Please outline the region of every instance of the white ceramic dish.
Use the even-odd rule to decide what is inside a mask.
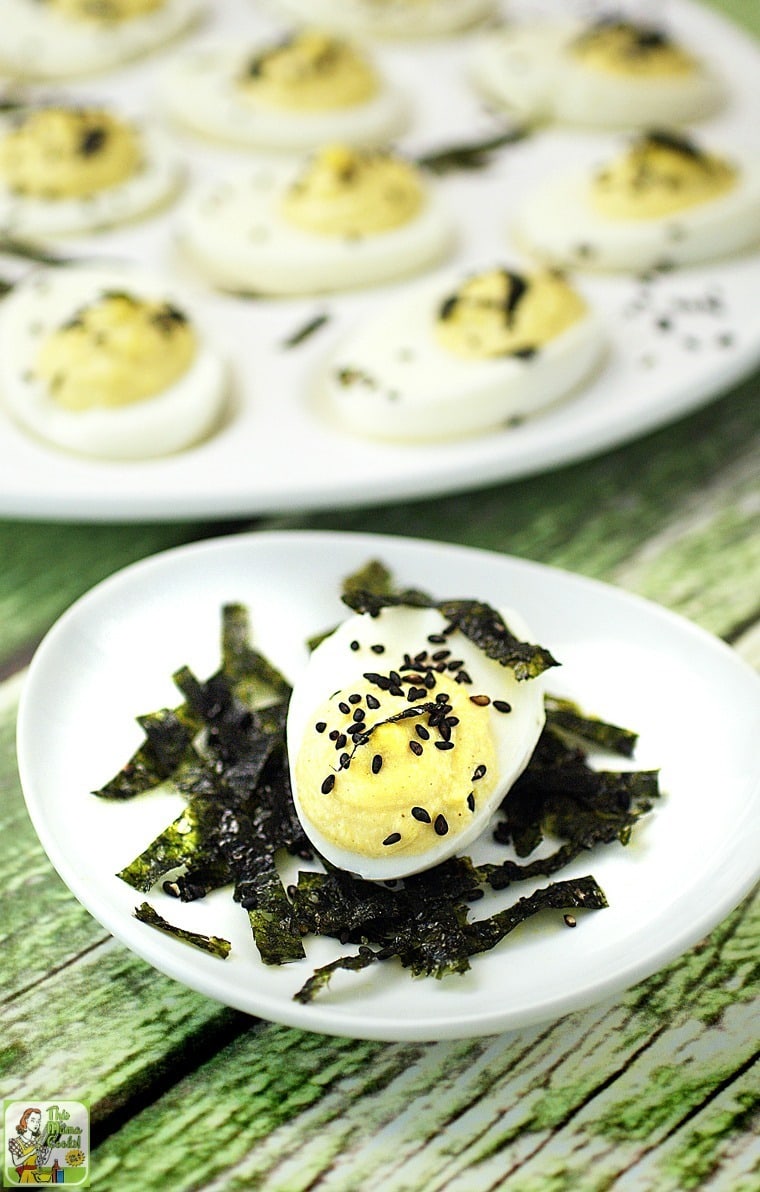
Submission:
[[[378,536],[307,533],[264,533],[228,537],[170,551],[127,568],[98,586],[64,614],[38,650],[23,691],[18,726],[19,767],[29,811],[45,849],[68,887],[103,925],[150,964],[202,993],[254,1015],[321,1032],[368,1038],[428,1040],[489,1034],[560,1016],[622,990],[650,974],[700,939],[736,905],[757,879],[760,850],[760,774],[756,747],[760,726],[757,676],[725,645],[664,609],[611,587],[532,563],[465,548]],[[197,931],[227,936],[234,946],[228,961],[216,960],[136,921],[131,911],[143,898],[114,875],[168,823],[183,805],[178,795],[151,792],[127,803],[104,801],[88,793],[112,775],[141,740],[134,715],[179,701],[169,675],[184,662],[204,676],[217,665],[219,608],[227,600],[249,604],[257,643],[293,679],[305,661],[305,637],[336,622],[342,610],[336,594],[341,578],[370,557],[384,558],[401,583],[421,585],[442,596],[476,596],[529,611],[535,634],[564,665],[551,673],[550,690],[577,698],[586,708],[641,732],[635,765],[660,768],[665,797],[655,813],[640,823],[628,848],[613,844],[575,863],[560,876],[594,875],[607,894],[609,909],[580,916],[576,930],[565,930],[560,915],[526,923],[492,952],[474,958],[470,973],[440,981],[414,980],[393,963],[334,977],[331,988],[306,1007],[291,999],[314,967],[350,950],[328,940],[308,941],[308,960],[278,968],[264,967],[252,942],[245,913],[223,889],[199,903],[181,904],[158,889],[149,900],[172,921]],[[546,879],[493,897],[502,906],[546,883]],[[477,861],[505,853],[482,840],[469,851]],[[480,901],[473,918],[492,909]]]
[[[166,269],[188,288],[188,298],[202,311],[209,336],[232,361],[234,382],[228,417],[220,432],[197,448],[159,460],[118,464],[76,458],[36,442],[0,411],[0,516],[93,520],[207,518],[396,500],[464,489],[542,471],[605,450],[687,413],[731,387],[760,362],[760,310],[754,298],[759,256],[661,276],[646,284],[630,278],[588,278],[578,283],[604,317],[612,344],[605,367],[584,391],[521,425],[455,442],[416,446],[375,443],[350,436],[321,415],[315,394],[321,366],[351,326],[408,282],[316,299],[246,300],[215,294],[179,260],[174,245],[175,206],[146,221],[60,246],[71,255],[116,256]],[[524,142],[502,150],[484,170],[448,176],[438,184],[460,227],[453,263],[467,271],[473,263],[522,263],[508,234],[509,214],[548,172],[609,156],[610,135],[548,129]],[[376,46],[382,69],[400,89],[415,96],[413,125],[399,145],[413,154],[493,132],[502,119],[486,111],[465,77],[474,33],[443,41]],[[702,127],[712,143],[734,142],[759,150],[756,113],[760,105],[760,50],[738,27],[691,0],[669,0],[633,8],[688,36],[729,83],[730,103]],[[114,100],[135,116],[157,113],[158,79],[176,52],[217,36],[256,37],[282,30],[276,18],[245,0],[218,0],[205,27],[186,42],[106,77],[69,85],[71,96]],[[252,170],[266,167],[261,157],[171,131],[188,168],[188,184],[231,171],[250,160]],[[322,329],[298,347],[284,350],[282,341],[323,311],[331,316]],[[541,9],[567,11],[569,0],[546,0]],[[0,275],[11,275],[19,262],[0,262]],[[594,4],[578,0],[578,11],[593,12]]]

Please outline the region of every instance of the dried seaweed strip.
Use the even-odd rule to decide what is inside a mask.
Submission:
[[[546,706],[547,726],[552,730],[567,734],[582,741],[628,758],[632,757],[638,738],[638,734],[630,730],[583,713],[579,706],[573,701],[553,696],[547,695],[545,702]]]
[[[234,878],[234,897],[248,912],[254,939],[262,959],[266,964],[280,964],[303,958],[305,954],[299,931],[295,925],[293,912],[278,874],[271,846],[253,818],[239,809],[225,808],[221,816],[219,846]]]
[[[476,921],[466,926],[472,945],[470,956],[491,949],[519,925],[540,911],[547,909],[605,909],[608,905],[606,897],[591,874],[580,878],[553,883],[520,900],[513,905],[487,919]]]
[[[179,769],[193,764],[198,758],[193,746],[193,740],[198,730],[198,724],[184,708],[174,710],[164,709],[137,718],[145,734],[145,740],[121,770],[101,788],[93,793],[101,797],[117,799],[127,799],[160,785],[174,776]]]
[[[186,930],[170,923],[162,916],[147,902],[143,902],[140,906],[136,907],[133,913],[138,920],[197,948],[222,959],[227,958],[231,949],[231,942],[221,937],[204,935]]]
[[[304,1004],[310,1003],[321,990],[327,987],[334,973],[339,970],[345,970],[353,972],[360,971],[383,957],[369,947],[361,946],[356,954],[342,957],[316,969],[294,996],[294,1000]]]
[[[540,646],[520,641],[508,628],[499,612],[484,602],[473,600],[446,600],[436,604],[442,615],[490,658],[511,669],[518,680],[535,678],[549,668],[559,665],[548,650]]]
[[[180,815],[159,834],[139,856],[116,875],[140,892],[148,892],[157,881],[176,868],[212,862],[218,855],[215,835],[219,820],[219,808],[213,800],[197,798],[184,808]]]
[[[250,638],[250,621],[247,607],[238,603],[230,603],[223,606],[221,638],[222,670],[231,683],[234,694],[252,707],[266,699],[285,700],[290,694],[290,685],[278,669],[262,654],[252,646]]]
[[[163,883],[164,892],[184,902],[195,901],[204,897],[210,892],[229,884],[233,880],[227,862],[220,855],[189,864],[185,872]]]
[[[567,842],[550,854],[523,865],[508,859],[501,863],[485,863],[477,868],[479,878],[490,885],[493,890],[502,890],[516,882],[551,876],[566,866],[586,849],[582,844]]]
[[[438,175],[459,171],[470,171],[482,169],[490,162],[492,153],[503,147],[519,142],[529,135],[529,128],[515,127],[476,141],[457,143],[421,156],[417,160],[418,165]]]

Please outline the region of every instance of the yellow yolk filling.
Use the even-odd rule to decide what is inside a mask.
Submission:
[[[736,169],[723,159],[696,150],[689,142],[669,135],[654,134],[636,143],[629,151],[597,174],[591,186],[591,204],[599,214],[611,219],[653,219],[667,216],[712,200],[732,189],[736,184],[738,176]]]
[[[354,236],[384,232],[409,222],[421,209],[425,200],[423,186],[415,168],[401,159],[382,153],[365,153],[342,146],[329,146],[317,154],[302,177],[291,186],[283,200],[282,213],[287,221],[306,231],[329,236]]]
[[[433,848],[442,835],[449,839],[469,826],[475,813],[498,782],[496,743],[489,721],[490,708],[478,706],[461,690],[450,691],[448,702],[458,722],[451,730],[452,749],[440,750],[434,743],[442,739],[425,714],[382,725],[372,732],[367,743],[357,746],[347,768],[340,768],[340,753],[352,754],[352,738],[348,735],[345,749],[337,748],[329,732],[336,730],[344,734],[352,724],[355,707],[364,707],[367,694],[380,694],[377,688],[364,680],[333,696],[317,709],[296,758],[296,782],[303,815],[329,842],[369,859],[393,855],[417,855]],[[398,712],[399,700],[385,699],[377,712],[366,712],[367,726]],[[349,704],[349,694],[360,694],[361,704]],[[418,723],[430,735],[423,740],[415,729]],[[340,703],[351,710],[347,714],[340,711]],[[429,819],[417,818],[422,810]]]
[[[274,107],[304,111],[341,109],[365,102],[378,92],[378,79],[370,64],[351,46],[335,38],[317,32],[307,31],[257,57],[248,67],[239,81],[245,93],[258,102]]]
[[[587,313],[586,303],[559,275],[546,272],[528,278],[497,269],[469,279],[441,305],[434,327],[435,340],[445,349],[455,355],[470,359],[485,359],[517,353],[530,353],[566,330]]]
[[[575,40],[572,46],[572,53],[585,67],[605,73],[627,75],[646,79],[691,73],[698,69],[698,64],[692,56],[661,32],[620,21],[601,22]]]
[[[164,6],[165,0],[48,0],[51,8],[68,18],[95,21],[104,23],[125,21],[148,14]]]
[[[20,194],[41,199],[74,199],[119,184],[134,174],[142,159],[138,136],[133,128],[105,112],[92,109],[43,108],[24,115],[20,123],[0,140],[0,175],[8,187]]]
[[[42,344],[36,364],[36,376],[46,383],[50,396],[64,409],[76,411],[99,407],[112,408],[124,406],[156,395],[169,387],[187,371],[197,351],[196,337],[185,316],[167,302],[141,300],[126,294],[104,294],[100,300],[78,312],[72,320],[51,334]]]

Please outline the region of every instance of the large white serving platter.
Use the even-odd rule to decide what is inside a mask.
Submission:
[[[428,1040],[489,1034],[564,1015],[624,989],[652,973],[700,939],[749,892],[760,871],[760,685],[754,673],[726,646],[683,619],[621,590],[534,563],[475,550],[389,537],[316,533],[264,533],[233,536],[172,550],[127,568],[99,585],[64,614],[38,649],[23,690],[18,723],[19,768],[29,811],[47,854],[70,889],[105,927],[151,965],[204,994],[254,1015],[326,1033],[392,1040]],[[179,795],[150,792],[128,802],[105,801],[92,795],[123,763],[142,739],[135,715],[180,701],[169,675],[186,662],[202,677],[217,665],[219,612],[224,601],[243,601],[250,607],[256,643],[293,680],[306,660],[305,638],[336,623],[344,610],[336,595],[341,578],[373,556],[392,566],[399,584],[421,586],[441,597],[475,596],[525,612],[536,639],[549,647],[563,666],[551,674],[550,690],[578,699],[587,710],[640,731],[635,766],[660,769],[664,798],[654,813],[639,823],[630,846],[610,845],[577,861],[559,876],[594,875],[606,893],[610,908],[578,915],[578,927],[568,931],[558,911],[526,923],[491,952],[474,958],[470,973],[441,980],[414,980],[394,961],[357,974],[337,973],[329,990],[305,1007],[292,999],[313,968],[353,949],[328,940],[308,940],[307,960],[275,969],[261,964],[245,914],[226,888],[197,903],[181,904],[156,888],[149,901],[170,920],[195,931],[225,936],[234,944],[229,960],[217,960],[138,922],[131,913],[142,897],[115,876],[182,809]],[[510,889],[473,905],[473,917],[482,917],[547,883],[545,879]],[[483,838],[469,852],[477,862],[509,855]]]
[[[353,438],[323,416],[318,405],[318,377],[330,352],[356,322],[410,282],[313,299],[246,300],[215,294],[180,261],[175,247],[175,207],[142,223],[58,246],[72,256],[113,256],[165,269],[181,279],[210,339],[229,357],[233,390],[226,422],[218,434],[199,447],[169,458],[135,463],[105,463],[67,455],[29,437],[0,409],[0,516],[98,520],[220,517],[294,509],[345,506],[455,491],[545,470],[601,451],[682,416],[730,388],[760,362],[760,307],[755,299],[760,255],[640,281],[627,277],[579,280],[582,290],[603,315],[612,344],[604,369],[582,393],[520,425],[451,443],[404,447]],[[548,129],[497,153],[485,170],[451,175],[436,182],[459,222],[459,241],[452,260],[466,271],[472,264],[525,263],[509,240],[509,214],[541,178],[578,160],[599,161],[620,141],[616,136]],[[475,139],[503,125],[502,118],[487,111],[465,76],[475,33],[440,42],[376,46],[376,54],[387,75],[414,97],[414,120],[400,147],[415,154],[452,142]],[[651,15],[701,50],[725,79],[731,95],[726,109],[703,126],[705,137],[760,148],[760,51],[750,38],[720,16],[688,0],[666,0],[661,5],[633,5],[639,14]],[[162,122],[157,96],[161,73],[184,47],[231,34],[240,39],[279,32],[284,27],[274,12],[246,0],[215,0],[206,24],[185,42],[107,76],[37,91],[116,102],[129,112]],[[170,129],[187,167],[187,188],[245,164],[266,169],[262,157],[205,143]],[[322,329],[296,348],[283,349],[282,342],[321,312],[330,315]],[[13,276],[24,270],[18,261],[0,260],[0,275]],[[605,4],[577,1],[578,12],[604,11]],[[568,1],[553,0],[566,13]]]

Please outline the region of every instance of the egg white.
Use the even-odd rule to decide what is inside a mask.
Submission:
[[[37,240],[51,237],[86,234],[146,216],[171,200],[178,191],[182,177],[182,166],[169,139],[156,128],[137,125],[142,153],[138,171],[118,183],[79,197],[50,199],[14,193],[0,174],[0,233],[21,239]],[[0,140],[12,126],[12,118],[0,118]]]
[[[286,14],[302,22],[343,33],[382,38],[412,38],[452,34],[478,22],[493,12],[496,0],[420,0],[416,4],[405,0],[387,0],[379,4],[374,0],[276,0],[276,5]]]
[[[549,122],[606,129],[639,129],[657,125],[676,125],[706,118],[722,105],[725,88],[706,65],[700,62],[700,69],[683,76],[633,78],[590,69],[568,51],[571,43],[583,30],[584,26],[549,22],[544,24],[515,25],[483,36],[473,56],[470,72],[475,86],[510,112],[517,120],[529,123]]]
[[[289,223],[279,211],[286,190],[301,173],[300,165],[271,162],[231,179],[199,190],[184,206],[179,219],[179,244],[210,281],[221,289],[279,295],[311,294],[367,286],[414,273],[443,258],[454,241],[454,224],[435,192],[431,190],[421,211],[407,223],[380,233],[349,238],[307,232]]]
[[[186,298],[167,280],[126,266],[86,265],[39,270],[17,285],[0,306],[0,397],[9,414],[23,428],[45,442],[78,454],[111,460],[145,459],[174,453],[205,438],[218,423],[225,401],[226,367],[213,348],[205,341],[200,323],[189,313]],[[188,314],[199,341],[196,354],[188,370],[160,394],[120,407],[74,411],[65,409],[51,398],[43,381],[34,378],[33,371],[42,342],[83,307],[110,290],[124,290],[144,298],[169,301]]]
[[[0,71],[22,78],[63,79],[104,71],[150,52],[173,40],[194,24],[205,9],[205,0],[166,0],[160,9],[118,23],[108,24],[66,17],[39,0],[3,0],[3,27],[0,42]]]
[[[201,48],[177,57],[167,71],[162,84],[162,102],[174,121],[198,135],[244,147],[299,152],[332,142],[368,147],[382,145],[395,139],[406,128],[409,104],[399,90],[380,77],[378,93],[361,102],[331,110],[305,111],[263,104],[241,93],[236,81],[248,60],[272,43],[259,46],[221,45]]]
[[[545,722],[543,676],[518,682],[511,669],[491,660],[458,630],[448,640],[448,647],[464,664],[474,683],[465,690],[508,701],[513,711],[506,715],[491,708],[486,710],[496,742],[499,776],[495,787],[476,809],[468,826],[456,833],[437,837],[431,825],[429,849],[411,856],[366,857],[345,849],[326,839],[304,812],[294,766],[304,735],[313,729],[316,709],[336,690],[350,688],[365,672],[399,666],[405,652],[413,656],[422,649],[435,650],[427,641],[427,634],[440,633],[446,622],[436,609],[386,608],[375,618],[365,615],[353,615],[313,651],[303,672],[296,679],[288,710],[286,734],[294,802],[302,827],[321,854],[334,864],[369,880],[395,879],[419,872],[465,849],[486,830],[492,815],[530,760]],[[535,640],[522,618],[512,610],[498,610],[510,631],[523,641]],[[382,642],[387,647],[381,661],[370,646]],[[353,641],[359,642],[359,650],[350,648]]]
[[[580,174],[547,180],[527,201],[515,217],[512,230],[522,248],[547,265],[595,271],[642,271],[664,264],[687,266],[731,256],[760,244],[760,159],[740,161],[738,155],[731,156],[741,169],[735,188],[710,200],[658,218],[610,219],[593,209],[588,175]]]
[[[436,341],[433,329],[440,303],[462,283],[462,276],[426,279],[375,312],[347,336],[329,360],[322,379],[321,396],[331,417],[341,428],[363,437],[400,441],[434,441],[488,431],[507,424],[513,418],[529,416],[572,392],[592,375],[604,355],[606,340],[599,317],[592,310],[528,359],[505,356],[481,360],[463,359],[445,350]],[[346,372],[357,375],[356,383],[346,384],[340,379]]]

